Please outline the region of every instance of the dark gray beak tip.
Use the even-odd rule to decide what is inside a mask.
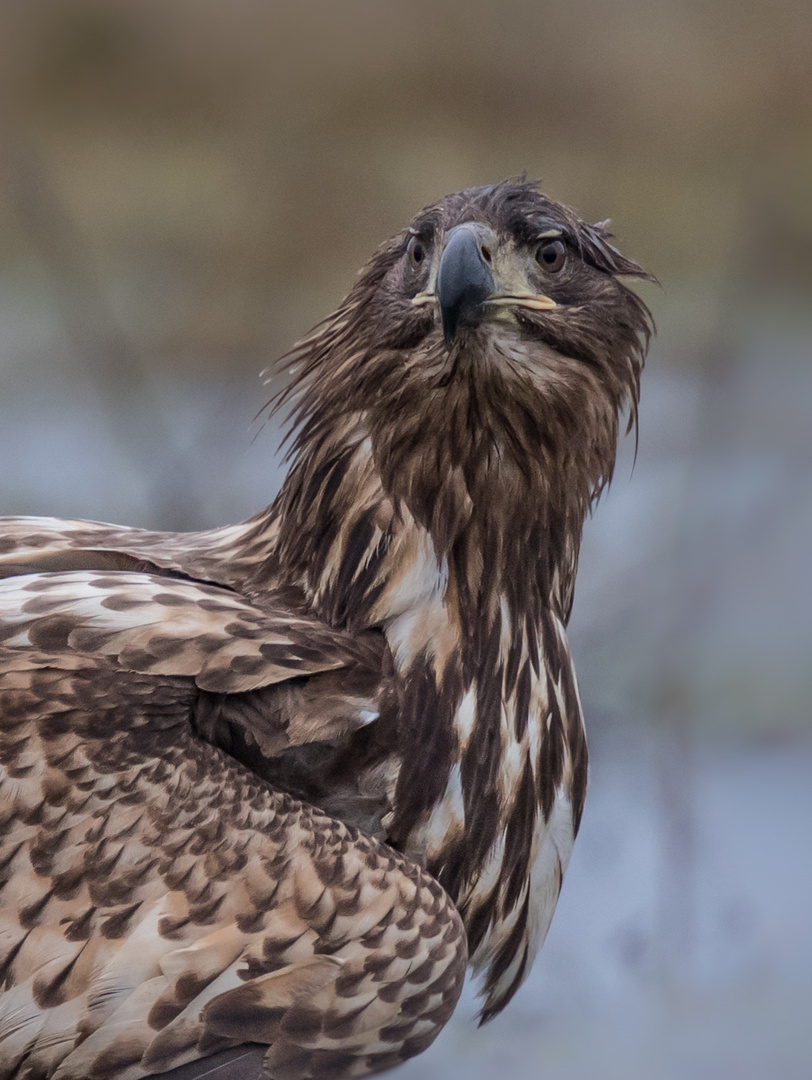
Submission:
[[[483,253],[481,240],[475,228],[469,225],[460,225],[450,231],[440,262],[436,286],[445,340],[448,344],[454,339],[460,324],[476,322],[481,315],[483,302],[494,293],[494,279]]]

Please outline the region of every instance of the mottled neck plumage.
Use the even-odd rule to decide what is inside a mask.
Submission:
[[[276,505],[281,529],[279,552],[284,570],[293,577],[304,576],[323,616],[331,622],[361,628],[374,614],[381,622],[390,614],[377,602],[385,588],[386,561],[389,573],[398,573],[391,549],[398,534],[413,526],[423,530],[447,576],[447,600],[458,609],[470,662],[477,663],[476,631],[506,602],[515,621],[537,624],[545,608],[566,622],[570,609],[583,520],[595,493],[605,480],[605,459],[594,469],[557,451],[555,424],[520,412],[507,416],[473,384],[464,394],[458,386],[444,388],[412,414],[390,418],[352,411],[341,412],[299,441],[297,458]]]

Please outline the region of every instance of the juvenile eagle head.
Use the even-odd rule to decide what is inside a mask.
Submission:
[[[566,636],[584,516],[613,473],[620,414],[636,419],[640,376],[652,326],[647,308],[622,279],[648,276],[614,247],[604,224],[590,225],[527,182],[505,182],[448,196],[426,210],[375,254],[340,307],[293,351],[294,380],[281,399],[294,398],[294,463],[276,507],[282,571],[304,588],[322,618],[350,629],[381,628],[393,657],[394,679],[380,716],[395,733],[396,784],[385,830],[390,843],[421,858],[450,893],[464,916],[473,964],[484,973],[485,1018],[504,1006],[525,976],[548,927],[583,805],[586,783],[586,744]]]
[[[612,476],[620,415],[628,409],[630,428],[636,420],[640,376],[651,332],[649,309],[621,279],[650,277],[614,247],[605,224],[587,225],[570,209],[543,195],[534,183],[509,181],[452,194],[420,212],[411,225],[379,248],[340,307],[285,359],[299,359],[297,374],[284,396],[297,395],[298,450],[311,447],[350,415],[363,415],[386,491],[406,504],[416,520],[430,530],[437,550],[447,555],[484,515],[457,556],[471,558],[507,556],[505,530],[523,536],[543,519],[546,554],[541,590],[565,618],[569,611],[582,522],[589,506]]]

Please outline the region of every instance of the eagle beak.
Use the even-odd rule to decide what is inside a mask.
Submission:
[[[448,234],[437,274],[436,289],[445,340],[449,344],[454,338],[460,325],[478,321],[483,311],[483,304],[494,292],[494,280],[489,264],[495,244],[495,237],[491,238],[490,231],[481,226],[466,223],[455,227]]]

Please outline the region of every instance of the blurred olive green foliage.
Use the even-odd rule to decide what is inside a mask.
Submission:
[[[664,282],[665,295],[652,294],[666,360],[681,364],[712,363],[732,293],[758,305],[808,287],[812,270],[812,8],[806,0],[773,4],[751,0],[623,0],[412,2],[307,0],[296,4],[251,0],[4,0],[0,13],[5,183],[25,187],[26,179],[7,175],[22,151],[71,223],[72,258],[105,280],[104,290],[143,362],[182,365],[256,364],[256,357],[279,351],[335,302],[374,246],[443,192],[526,172],[592,220],[612,216],[623,245]],[[43,258],[44,246],[32,220],[44,208],[30,205],[28,221],[4,201],[0,205],[0,269]]]

